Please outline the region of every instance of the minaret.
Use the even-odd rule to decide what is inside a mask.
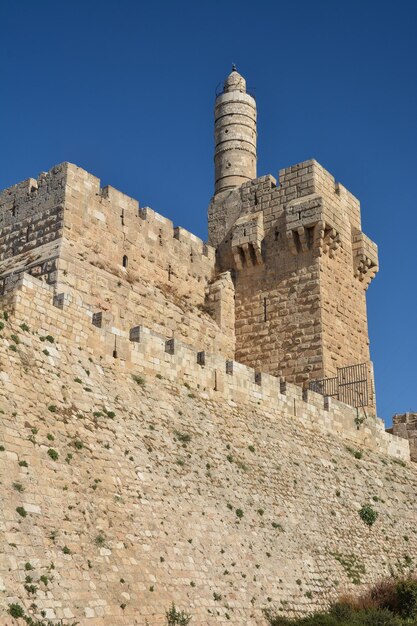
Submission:
[[[223,90],[217,97],[215,103],[215,194],[239,186],[249,180],[256,178],[256,163],[257,159],[256,144],[257,135],[256,124],[257,113],[255,99],[246,92],[246,82],[233,65],[232,71],[224,82]]]

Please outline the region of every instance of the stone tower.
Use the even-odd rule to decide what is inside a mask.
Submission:
[[[217,96],[215,106],[215,194],[239,186],[249,180],[256,178],[256,104],[254,99],[246,90],[246,81],[236,70],[235,65],[224,83],[223,91]]]
[[[254,140],[256,136],[256,112],[254,100],[244,92],[245,80],[234,70],[226,80],[223,93],[217,98],[215,107],[216,131],[216,191],[208,210],[209,243],[216,248],[217,271],[222,272],[231,271],[235,288],[235,317],[236,361],[298,384],[305,384],[314,379],[336,377],[339,368],[365,363],[368,374],[370,406],[374,406],[373,376],[369,348],[365,292],[378,267],[377,247],[361,230],[360,205],[358,200],[314,159],[280,170],[279,183],[271,175],[255,178],[256,154]],[[222,136],[233,136],[229,151],[227,139],[223,144]]]

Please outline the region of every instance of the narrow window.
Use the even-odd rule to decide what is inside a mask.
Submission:
[[[264,319],[265,323],[267,320],[267,301],[266,296],[263,300]]]
[[[169,264],[168,267],[168,278],[169,282],[171,280],[172,270],[171,264]]]
[[[124,226],[124,209],[122,209],[120,217],[121,219],[121,225]]]
[[[125,254],[123,257],[123,267],[126,268],[127,268],[128,264],[128,258]]]
[[[92,324],[99,328],[103,327],[102,326],[102,312],[97,312],[92,314]]]

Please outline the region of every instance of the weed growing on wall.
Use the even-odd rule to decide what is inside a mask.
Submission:
[[[344,596],[327,611],[318,613],[302,618],[287,618],[267,610],[265,614],[270,626],[407,626],[414,626],[417,622],[417,579],[409,577],[401,579],[390,579],[379,583],[359,596]]]
[[[378,516],[378,513],[369,505],[363,505],[359,511],[359,515],[363,522],[370,527],[374,524]]]

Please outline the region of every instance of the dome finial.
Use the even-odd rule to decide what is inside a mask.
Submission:
[[[236,64],[234,63],[232,63],[232,71],[237,71]]]

